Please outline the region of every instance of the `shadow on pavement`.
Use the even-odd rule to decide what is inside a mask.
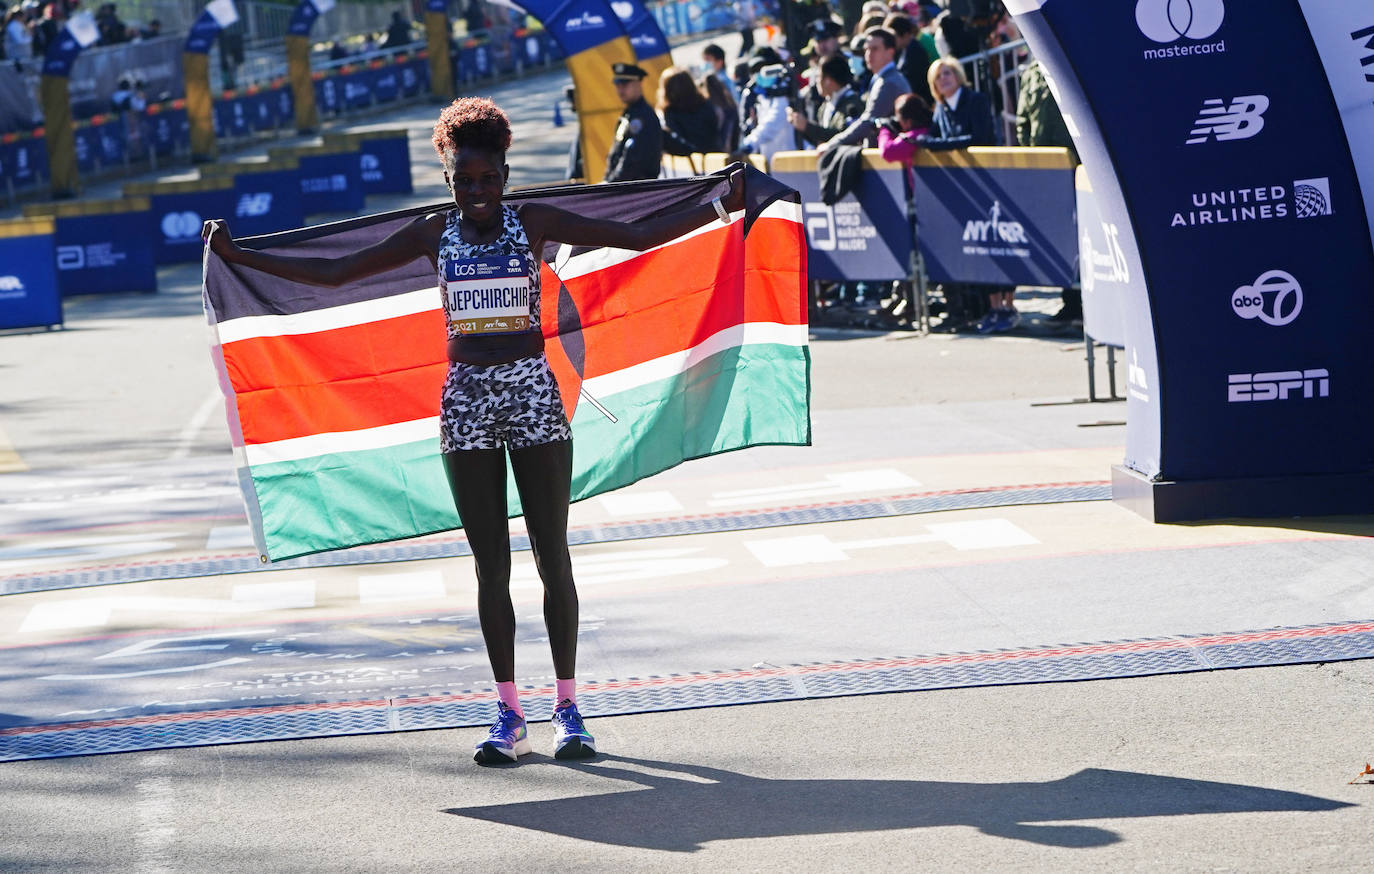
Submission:
[[[701,766],[608,756],[572,767],[647,787],[630,791],[501,805],[449,808],[444,813],[607,844],[690,853],[718,840],[969,825],[985,834],[1064,848],[1096,848],[1122,841],[1120,834],[1098,826],[1061,824],[1065,821],[1251,812],[1330,811],[1353,805],[1303,794],[1243,785],[1101,769],[1086,769],[1060,780],[1038,783],[967,783],[905,780],[805,780],[769,779]],[[651,774],[632,768],[649,768],[674,775]]]

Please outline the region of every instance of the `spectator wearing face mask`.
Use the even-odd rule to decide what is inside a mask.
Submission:
[[[820,145],[819,150],[823,151],[834,145],[871,145],[876,143],[877,124],[879,120],[892,116],[897,96],[911,91],[910,85],[895,65],[897,43],[894,33],[882,28],[874,28],[866,34],[864,54],[865,66],[874,76],[865,96],[865,107],[863,113],[837,136]]]
[[[761,68],[752,79],[751,90],[757,95],[754,104],[756,123],[748,134],[741,140],[740,152],[762,154],[766,161],[770,161],[775,152],[795,150],[795,139],[792,126],[787,117],[792,91],[786,68],[780,64],[773,64]]]

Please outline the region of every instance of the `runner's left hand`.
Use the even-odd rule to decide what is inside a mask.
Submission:
[[[729,182],[729,191],[722,198],[722,204],[728,212],[735,212],[745,208],[744,185],[744,168],[740,167],[731,172],[728,178]]]

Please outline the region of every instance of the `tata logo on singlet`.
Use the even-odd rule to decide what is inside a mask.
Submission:
[[[1168,47],[1146,49],[1143,53],[1144,59],[1151,60],[1223,53],[1227,50],[1225,41],[1201,42],[1218,33],[1225,16],[1223,0],[1138,0],[1135,12],[1136,22],[1142,34],[1154,42]]]

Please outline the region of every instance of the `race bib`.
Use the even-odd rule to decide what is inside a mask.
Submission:
[[[530,323],[530,282],[526,257],[519,255],[500,255],[469,259],[452,259],[445,262],[444,269],[445,282],[444,307],[450,330],[462,335],[511,333],[529,330]]]

